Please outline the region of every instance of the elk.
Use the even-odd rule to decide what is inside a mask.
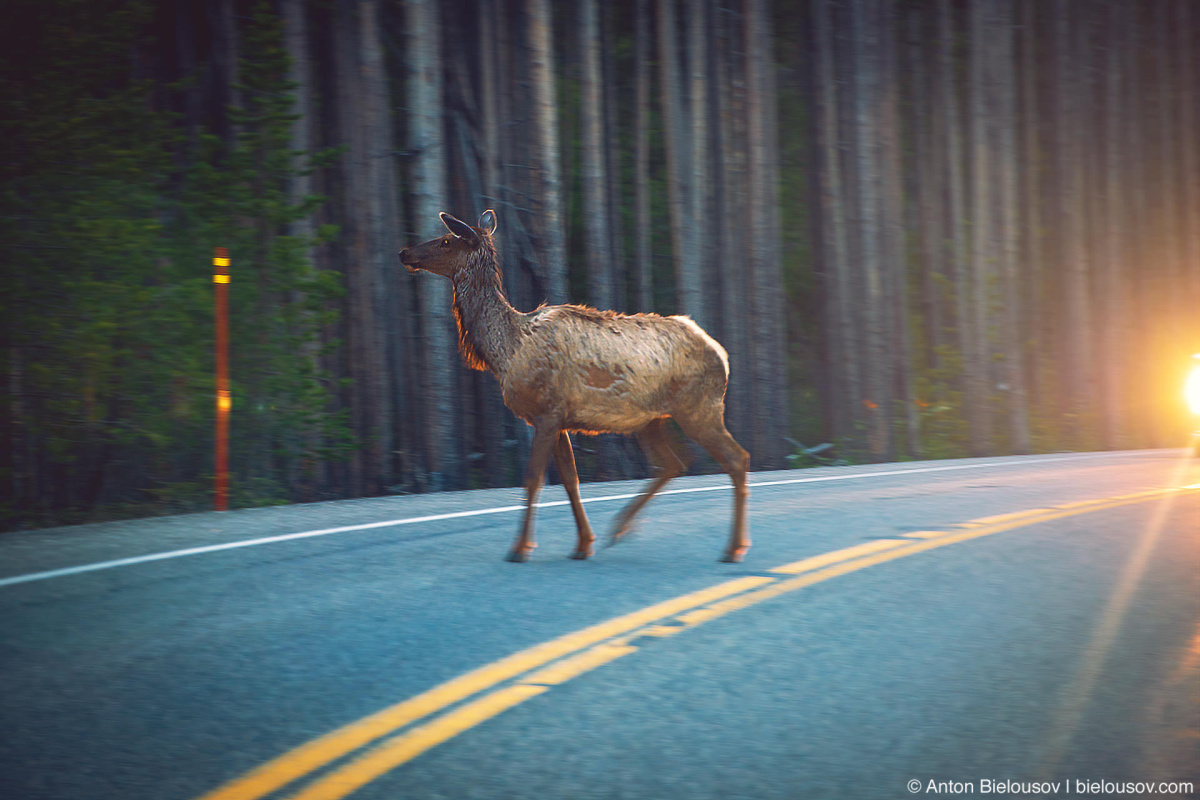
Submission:
[[[724,425],[724,400],[729,371],[727,351],[687,316],[629,315],[577,305],[543,305],[530,312],[518,312],[505,298],[493,235],[496,229],[496,212],[487,209],[475,228],[445,212],[439,214],[448,234],[402,250],[399,260],[411,274],[424,270],[453,281],[453,312],[457,323],[460,352],[469,368],[492,372],[499,382],[505,406],[533,428],[531,456],[524,475],[526,506],[520,532],[506,560],[525,563],[534,547],[535,506],[550,455],[554,456],[574,515],[578,539],[570,558],[585,559],[592,555],[595,537],[582,504],[570,433],[634,433],[658,472],[642,493],[618,513],[609,544],[614,544],[627,534],[638,511],[669,481],[686,469],[669,437],[664,421],[673,417],[686,434],[706,449],[731,477],[734,494],[732,535],[720,561],[739,563],[750,546],[746,520],[748,454],[735,440]]]

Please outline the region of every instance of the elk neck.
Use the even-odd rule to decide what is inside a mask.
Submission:
[[[459,335],[459,349],[468,366],[474,369],[490,371],[498,375],[505,370],[516,349],[520,315],[508,302],[503,291],[500,272],[492,242],[485,242],[480,249],[471,254],[469,263],[457,273],[453,281],[454,298],[453,307]]]

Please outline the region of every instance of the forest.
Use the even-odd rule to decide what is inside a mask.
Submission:
[[[35,0],[8,0],[0,51],[0,530],[211,509],[214,471],[213,248],[229,248],[232,376],[231,506],[248,506],[518,484],[529,449],[529,428],[504,408],[493,376],[467,369],[458,353],[447,280],[401,269],[398,250],[439,234],[441,210],[470,221],[495,208],[505,291],[518,310],[567,301],[625,312],[688,313],[730,352],[727,424],[760,470],[814,465],[1077,450],[1184,446],[1189,428],[1181,392],[1191,353],[1200,351],[1199,8],[1190,0]],[[583,481],[645,477],[649,468],[632,439],[578,436],[575,451]],[[697,450],[693,471],[716,467]]]

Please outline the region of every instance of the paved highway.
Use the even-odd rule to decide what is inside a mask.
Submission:
[[[502,561],[519,522],[520,491],[494,490],[236,511],[0,535],[0,799],[226,800],[260,798],[894,798],[936,796],[1200,796],[1200,462],[1177,451],[1142,451],[876,465],[753,474],[750,504],[752,548],[743,564],[716,563],[728,533],[731,499],[725,475],[681,479],[647,508],[635,535],[587,562],[570,561],[574,521],[558,486],[547,489],[537,521],[541,545],[527,565]],[[585,485],[588,514],[602,532],[639,482]]]

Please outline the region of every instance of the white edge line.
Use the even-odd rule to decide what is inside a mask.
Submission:
[[[307,531],[150,554],[15,576],[0,579],[0,588],[8,586],[157,561],[261,545],[349,532],[412,524],[520,511],[526,507],[522,504],[383,521]],[[749,487],[754,488],[959,470],[1025,465],[1096,457],[1116,454],[1109,452],[1043,458],[1032,460],[1022,459],[997,463],[978,463],[812,477],[750,483]],[[660,491],[658,495],[669,495],[727,490],[729,486],[724,485],[684,488]],[[639,492],[581,499],[583,504],[636,498]],[[568,505],[567,499],[537,503],[538,508]]]

